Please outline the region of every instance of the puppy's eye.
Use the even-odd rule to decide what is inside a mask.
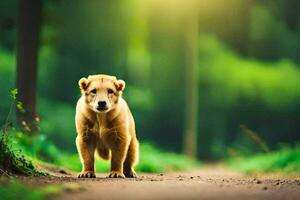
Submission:
[[[98,92],[96,91],[98,90],[94,89],[89,92],[92,94],[96,94]]]
[[[114,92],[112,89],[108,89],[108,93],[111,94],[115,93]]]

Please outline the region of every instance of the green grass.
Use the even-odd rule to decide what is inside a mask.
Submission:
[[[173,171],[186,170],[194,168],[199,166],[199,162],[191,159],[183,155],[174,153],[166,152],[163,151],[158,148],[150,143],[142,143],[140,146],[140,162],[136,169],[138,170],[136,171],[149,172],[158,172]]]
[[[40,161],[49,163],[53,165],[64,167],[70,170],[78,172],[81,171],[81,165],[79,157],[77,153],[70,154],[59,149],[53,144],[47,140],[47,138],[43,135],[39,135],[33,138],[30,138],[21,132],[16,132],[11,134],[14,135],[14,146],[22,149],[25,154],[33,158],[33,163],[36,164],[40,163]],[[187,170],[198,167],[201,164],[197,161],[190,159],[183,155],[163,151],[151,143],[145,142],[140,143],[140,161],[136,168],[137,172],[161,172],[172,171]],[[109,172],[109,161],[105,161],[100,159],[96,159],[96,166],[97,172]]]
[[[288,147],[282,148],[280,150],[268,153],[259,154],[245,158],[237,158],[231,159],[226,163],[231,167],[249,174],[258,173],[270,173],[277,172],[286,174],[293,173],[300,173],[300,146],[293,148]]]
[[[158,148],[153,145],[149,143],[142,143],[140,146],[140,161],[136,168],[137,172],[160,172],[173,171],[186,170],[194,168],[199,166],[199,162],[188,158],[185,156],[173,153],[165,152],[162,151]],[[58,156],[54,163],[56,165],[62,166],[68,169],[79,172],[81,169],[81,164],[79,159],[78,154],[64,154],[60,153],[60,156]],[[96,162],[96,166],[97,172],[109,172],[109,161],[105,161],[97,158]]]
[[[30,187],[23,184],[19,181],[15,180],[13,180],[6,183],[1,183],[0,188],[0,199],[7,200],[12,199],[33,200],[40,200],[48,198],[50,196],[56,195],[62,192],[66,189],[75,189],[77,188],[72,185],[49,185],[41,187]]]
[[[142,143],[140,146],[140,161],[136,168],[137,172],[160,172],[173,171],[186,170],[198,167],[200,163],[194,160],[190,159],[183,155],[161,151],[160,149],[149,143]],[[81,171],[81,164],[78,155],[76,154],[69,155],[65,154],[61,154],[54,163],[57,165],[62,166],[74,171]],[[97,158],[96,165],[97,172],[109,172],[109,163],[110,162],[98,159]]]

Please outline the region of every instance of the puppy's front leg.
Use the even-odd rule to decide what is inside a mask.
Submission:
[[[111,147],[112,156],[111,161],[111,168],[109,176],[109,178],[125,178],[124,174],[123,173],[123,163],[124,163],[128,148],[129,144],[129,140],[128,140],[124,138],[122,140],[118,139],[115,140]]]
[[[77,149],[79,153],[82,165],[82,171],[79,175],[78,177],[81,178],[95,178],[94,159],[95,147],[96,149],[95,139],[92,135],[90,136],[84,136],[78,135],[76,138],[76,143]]]

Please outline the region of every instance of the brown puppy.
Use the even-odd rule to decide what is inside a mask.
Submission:
[[[109,177],[113,178],[130,177],[136,177],[134,167],[138,160],[139,145],[136,137],[134,120],[132,115],[126,102],[122,97],[122,93],[125,88],[125,82],[122,80],[117,80],[115,76],[101,75],[93,75],[86,78],[81,78],[79,81],[79,85],[82,95],[77,103],[75,120],[77,133],[76,144],[82,164],[82,171],[78,177],[91,178],[95,177],[94,157],[96,151],[100,157],[107,160],[111,158],[111,167]]]

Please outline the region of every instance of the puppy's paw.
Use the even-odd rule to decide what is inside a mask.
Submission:
[[[94,172],[92,171],[85,171],[81,173],[78,175],[78,178],[96,178],[96,176]]]
[[[123,173],[118,171],[111,171],[108,177],[111,178],[125,178],[125,177]]]
[[[125,177],[130,178],[137,178],[137,175],[135,171],[133,170],[135,169],[129,169],[131,170],[126,170],[124,171]]]

